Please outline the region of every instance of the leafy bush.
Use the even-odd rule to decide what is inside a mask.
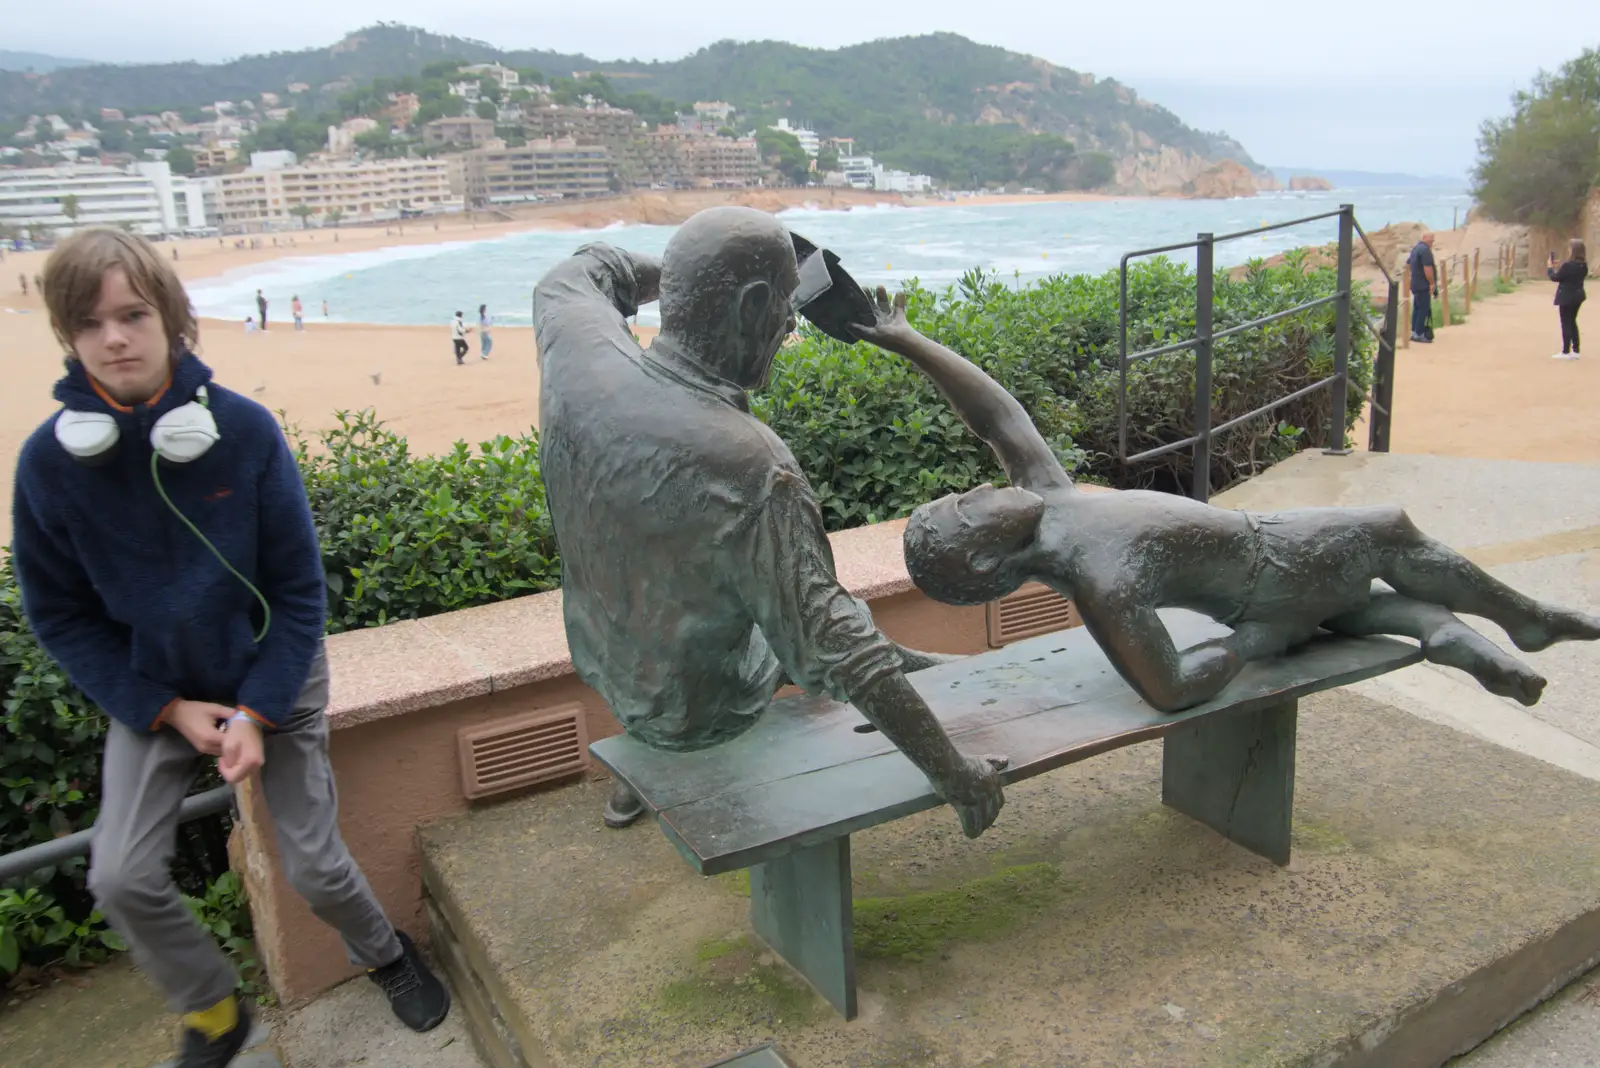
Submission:
[[[330,597],[329,633],[432,615],[555,588],[559,583],[559,563],[539,468],[537,438],[531,433],[518,438],[502,436],[480,445],[476,453],[462,441],[444,456],[411,456],[405,439],[391,431],[370,411],[338,414],[338,426],[323,433],[316,450],[292,427],[287,428],[295,447],[321,543]]]
[[[770,389],[752,407],[787,442],[818,492],[830,530],[905,515],[920,502],[1002,475],[987,447],[967,432],[934,387],[908,363],[868,345],[846,346],[808,328],[776,360]],[[1125,468],[1114,460],[1118,449],[1119,282],[1117,274],[1060,276],[1020,289],[974,271],[937,297],[914,284],[909,288],[908,315],[920,331],[976,362],[1017,397],[1069,471],[1090,481],[1188,491],[1194,476],[1190,449]],[[1330,375],[1334,367],[1334,305],[1330,304],[1214,343],[1212,425],[1235,418]],[[1330,394],[1324,389],[1213,438],[1210,484],[1218,491],[1305,447],[1325,444]],[[1184,351],[1135,363],[1128,373],[1129,454],[1179,440],[1193,433],[1194,355]],[[1214,331],[1335,293],[1337,280],[1333,269],[1305,270],[1303,257],[1292,254],[1278,267],[1253,264],[1238,281],[1220,272],[1214,280]],[[1195,282],[1191,271],[1163,257],[1130,267],[1128,344],[1131,353],[1193,337]],[[1364,290],[1352,300],[1350,387],[1345,432],[1358,420],[1371,379],[1372,338],[1360,323],[1373,314]]]
[[[201,926],[213,936],[226,954],[232,959],[240,977],[240,992],[261,1002],[271,1001],[271,996],[265,985],[263,970],[255,955],[253,923],[243,882],[236,872],[230,871],[224,873],[207,885],[202,896],[183,895],[184,902]]]
[[[752,398],[752,410],[788,443],[817,494],[829,529],[858,526],[906,514],[919,503],[1003,476],[990,450],[968,431],[929,380],[906,361],[869,345],[844,346],[806,325],[799,342],[786,348],[776,361],[769,389]],[[913,284],[908,290],[908,315],[926,332],[961,351],[1017,396],[1069,470],[1082,458],[1071,442],[1067,404],[1028,361],[1027,332],[1038,325],[1020,320],[1008,323],[977,303],[938,297]],[[963,291],[977,293],[984,280],[975,271],[962,280]]]
[[[0,980],[19,971],[24,964],[42,965],[61,960],[73,965],[103,962],[114,952],[124,951],[127,946],[115,931],[104,925],[104,919],[98,911],[92,911],[80,921],[69,918],[62,907],[48,892],[37,887],[22,889],[0,888]]]

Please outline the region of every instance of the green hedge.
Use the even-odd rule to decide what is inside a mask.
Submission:
[[[339,414],[336,426],[312,442],[289,426],[322,544],[329,591],[330,633],[435,614],[557,587],[560,566],[544,498],[536,435],[497,438],[472,449],[462,442],[443,457],[416,456],[370,412]],[[771,388],[754,400],[754,410],[788,442],[819,494],[830,530],[901,516],[925,500],[1003,476],[988,449],[968,433],[928,381],[902,360],[866,345],[845,346],[808,328],[776,361]],[[1117,275],[1059,277],[1017,289],[974,271],[941,295],[910,287],[910,316],[922,330],[977,362],[1018,397],[1069,470],[1097,482],[1185,489],[1192,478],[1187,450],[1126,472],[1116,464]],[[0,740],[0,853],[90,826],[96,813],[99,750],[107,722],[40,649],[24,622],[9,559],[0,562],[0,680],[7,728]],[[1326,375],[1332,370],[1332,306],[1217,344],[1213,376],[1218,423]],[[12,956],[34,961],[63,952],[91,958],[107,949],[83,888],[83,862],[32,877],[0,904],[1,978]],[[1210,482],[1219,489],[1289,454],[1306,442],[1322,444],[1329,398],[1322,392],[1239,429],[1216,443]],[[1181,438],[1192,428],[1193,358],[1184,353],[1141,363],[1129,376],[1132,451]],[[1189,336],[1193,329],[1194,276],[1166,260],[1138,264],[1130,278],[1130,349],[1154,346]],[[1238,281],[1216,276],[1216,329],[1334,292],[1332,271],[1305,272],[1293,255],[1284,267],[1253,267]],[[1346,427],[1354,424],[1370,379],[1370,338],[1358,318],[1370,314],[1360,297]],[[207,889],[192,883],[185,888],[199,899]]]

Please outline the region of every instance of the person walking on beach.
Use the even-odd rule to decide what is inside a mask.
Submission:
[[[464,363],[464,358],[468,351],[467,335],[472,329],[466,326],[462,317],[463,313],[458,310],[451,325],[453,346],[456,364],[460,365]]]
[[[322,314],[326,320],[329,316],[329,309],[328,302],[325,298],[322,302]]]
[[[26,275],[19,273],[19,284],[22,296],[27,296],[28,292],[28,284]]]
[[[44,296],[54,337],[69,353],[54,395],[62,406],[30,435],[17,456],[11,555],[28,624],[69,679],[109,716],[88,885],[98,907],[184,1021],[177,1068],[224,1068],[245,1045],[252,1025],[251,1000],[238,994],[238,976],[210,933],[194,920],[170,875],[182,801],[207,757],[230,784],[255,775],[275,827],[286,878],[319,918],[342,935],[349,959],[383,990],[396,1017],[417,1032],[435,1028],[449,1012],[450,995],[406,936],[387,918],[338,832],[336,791],[328,754],[329,667],[323,642],[327,597],[318,536],[294,455],[273,415],[258,403],[221,386],[193,352],[199,333],[192,305],[168,259],[140,237],[98,226],[77,232],[58,245],[46,265]]]
[[[299,297],[296,293],[292,298],[291,308],[295,331],[303,331],[303,308]]]
[[[259,313],[259,326],[262,331],[267,330],[267,317],[268,303],[262,292],[259,288],[256,294],[256,301]]]
[[[487,315],[486,304],[480,304],[479,313],[480,355],[482,359],[488,359],[493,343],[491,333],[491,317]]]
[[[1410,277],[1410,287],[1413,297],[1413,307],[1410,339],[1415,342],[1428,343],[1433,342],[1433,330],[1431,324],[1432,297],[1437,297],[1437,285],[1433,252],[1434,234],[1425,230],[1408,256],[1407,265]]]
[[[1574,237],[1569,243],[1569,259],[1557,265],[1555,251],[1550,252],[1547,276],[1558,285],[1553,299],[1559,315],[1562,339],[1562,352],[1553,358],[1573,361],[1579,358],[1579,331],[1577,319],[1579,308],[1586,298],[1584,281],[1588,273],[1585,242]]]

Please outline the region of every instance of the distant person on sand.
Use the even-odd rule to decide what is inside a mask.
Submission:
[[[28,292],[28,282],[25,274],[19,274],[19,284],[22,296],[27,296]]]
[[[303,306],[297,294],[292,297],[291,308],[295,331],[303,331]]]
[[[245,332],[247,333],[256,332],[257,328],[254,318],[247,316],[244,322]]]
[[[268,303],[262,292],[259,288],[256,294],[256,301],[259,313],[259,320],[260,330],[267,331],[268,321],[267,313],[268,309]]]
[[[464,358],[468,351],[467,334],[471,332],[471,328],[467,327],[462,317],[463,313],[458,310],[451,325],[453,346],[456,363],[460,365],[464,363]]]
[[[486,304],[480,304],[479,311],[480,353],[482,359],[488,359],[493,343],[491,333],[492,321],[486,310]]]
[[[1559,315],[1562,338],[1562,352],[1553,358],[1574,361],[1579,358],[1580,349],[1577,317],[1580,306],[1586,298],[1584,281],[1588,273],[1585,242],[1574,237],[1569,243],[1569,258],[1557,266],[1555,251],[1550,252],[1547,276],[1558,285],[1553,299]]]
[[[44,293],[43,289],[42,278],[38,273],[33,276],[33,281],[36,294],[42,298]]]
[[[326,320],[329,316],[329,308],[327,300],[325,298],[322,302],[322,314]]]
[[[1411,340],[1416,342],[1431,343],[1434,338],[1431,323],[1432,298],[1438,295],[1433,252],[1434,234],[1425,230],[1408,256],[1407,265],[1410,277],[1410,287],[1413,297]]]

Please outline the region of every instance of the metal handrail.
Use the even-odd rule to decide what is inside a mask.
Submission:
[[[1193,493],[1200,501],[1209,498],[1210,438],[1326,387],[1333,392],[1327,452],[1344,452],[1344,413],[1349,387],[1350,324],[1352,285],[1353,238],[1357,232],[1389,285],[1390,297],[1386,305],[1383,331],[1366,322],[1379,341],[1372,394],[1367,397],[1381,417],[1372,420],[1370,431],[1373,451],[1387,451],[1396,321],[1394,302],[1396,285],[1354,217],[1354,205],[1344,204],[1337,210],[1221,235],[1202,233],[1195,240],[1127,252],[1120,260],[1118,424],[1118,458],[1124,465],[1143,461],[1193,446]],[[1215,244],[1337,217],[1339,221],[1337,288],[1333,295],[1304,302],[1288,309],[1216,331],[1212,331],[1214,256]],[[1211,369],[1215,342],[1330,304],[1336,304],[1334,374],[1216,427],[1211,427]],[[1134,258],[1186,249],[1196,248],[1196,321],[1194,338],[1129,354],[1127,333],[1129,301],[1128,262]],[[1194,435],[1132,455],[1128,454],[1127,371],[1133,362],[1190,349],[1196,352]]]
[[[27,875],[74,857],[88,855],[92,848],[93,828],[34,845],[0,856],[0,883]],[[179,822],[183,823],[222,812],[231,805],[234,794],[233,785],[225,785],[184,798],[179,809]]]

